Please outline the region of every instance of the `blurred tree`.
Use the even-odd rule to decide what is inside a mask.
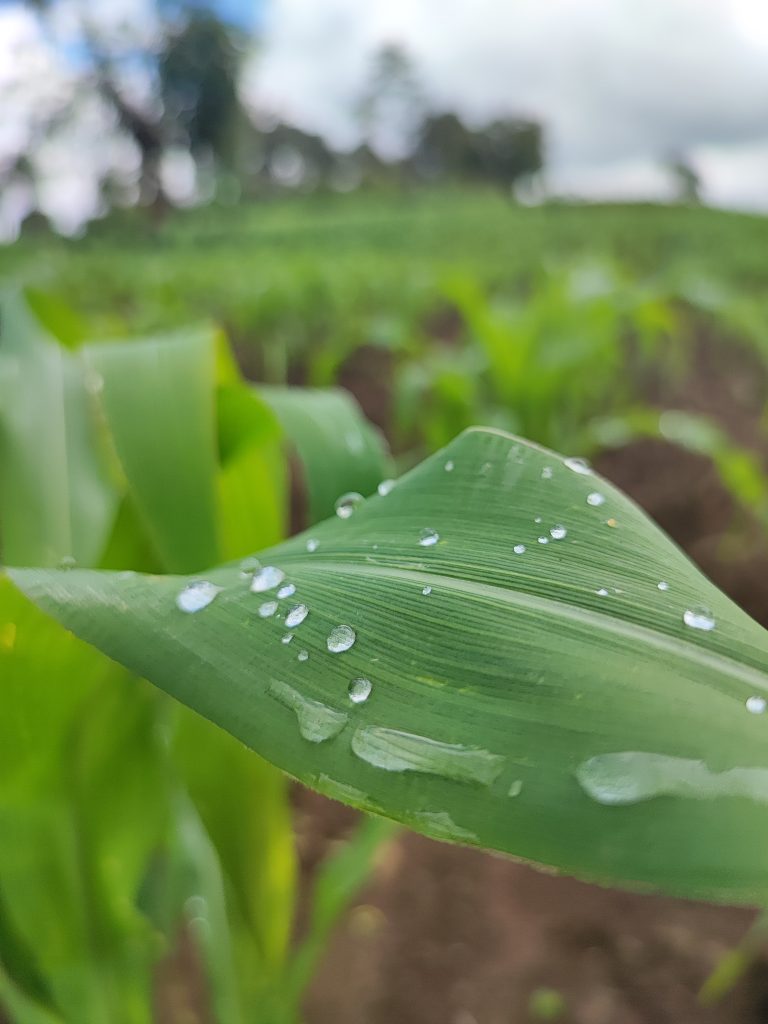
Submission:
[[[690,205],[697,205],[701,203],[701,193],[702,183],[700,175],[693,165],[684,155],[675,154],[668,161],[667,165],[675,183],[678,202]]]
[[[402,157],[413,148],[425,110],[425,99],[410,56],[404,48],[397,44],[385,44],[375,55],[369,82],[358,106],[358,115],[364,139],[373,150],[390,159]]]

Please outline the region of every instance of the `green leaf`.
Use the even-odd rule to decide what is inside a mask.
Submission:
[[[109,475],[93,397],[89,394],[80,361],[42,329],[20,294],[10,294],[2,300],[0,334],[0,523],[2,527],[2,555],[5,562],[54,565],[69,557],[82,564],[97,563],[116,514],[119,494]]]
[[[347,392],[337,389],[300,389],[260,385],[257,390],[262,399],[272,408],[292,445],[300,464],[307,501],[304,523],[313,523],[333,514],[335,501],[342,494],[353,490],[366,495],[372,493],[382,478],[391,475],[391,465],[382,440],[375,428],[363,418],[359,406]]]
[[[295,629],[258,611],[272,593],[252,593],[236,567],[225,566],[206,574],[222,590],[205,610],[185,615],[174,602],[185,579],[31,569],[12,572],[19,586],[71,629],[220,725],[301,781],[343,801],[393,818],[438,838],[483,846],[606,883],[736,902],[755,902],[768,897],[764,850],[768,836],[768,719],[747,709],[749,697],[768,697],[767,634],[713,586],[630,500],[578,464],[497,431],[473,429],[402,478],[387,497],[374,496],[345,521],[334,518],[312,529],[318,548],[310,553],[301,535],[261,556],[286,574],[310,613]],[[344,652],[331,653],[326,640],[339,624],[353,627],[357,641]],[[347,686],[362,676],[373,684],[367,701],[353,703]]]

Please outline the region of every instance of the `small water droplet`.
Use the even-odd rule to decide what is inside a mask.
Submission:
[[[444,465],[444,470],[447,472],[452,472],[455,467],[454,461],[448,459]]]
[[[286,627],[293,628],[301,624],[308,617],[309,610],[306,604],[298,604],[292,608],[286,615],[285,620]]]
[[[692,608],[686,609],[683,615],[683,620],[685,624],[691,628],[699,630],[708,631],[713,630],[716,624],[715,619],[711,611],[703,606],[695,606]]]
[[[273,616],[277,610],[278,606],[278,602],[273,600],[262,603],[258,609],[258,613],[261,618],[267,618]]]
[[[182,611],[188,613],[194,613],[208,606],[223,589],[207,580],[199,580],[186,585],[176,597],[176,605]]]
[[[296,588],[294,584],[288,583],[278,589],[277,594],[278,599],[283,599],[291,596],[295,594]]]
[[[605,521],[605,525],[611,528],[616,528],[618,525],[616,518],[610,518]]]
[[[294,638],[294,634],[284,634],[281,639],[281,643],[285,645],[290,644]]]
[[[425,547],[435,546],[441,538],[435,529],[425,528],[420,531],[418,542],[420,546]]]
[[[545,466],[541,472],[541,478],[547,480],[551,479],[553,475],[553,471],[551,467]]]
[[[541,524],[543,520],[541,516],[536,516],[534,519],[534,523],[537,524]]]
[[[372,689],[372,684],[370,680],[364,677],[359,677],[354,679],[349,683],[348,690],[349,699],[356,704],[364,703],[370,696]]]
[[[268,591],[280,585],[283,581],[285,577],[285,572],[274,566],[266,566],[254,574],[250,588],[251,591],[257,593]]]
[[[746,709],[753,714],[761,714],[765,712],[767,705],[766,699],[759,696],[751,696],[746,701]]]
[[[363,496],[357,492],[347,492],[338,498],[335,503],[335,507],[336,515],[341,519],[345,520],[351,517],[357,508],[361,505],[364,500]]]
[[[603,587],[595,591],[595,593],[599,596],[604,597],[609,595],[609,590]]]
[[[319,541],[313,538],[311,538],[306,541],[306,550],[310,553],[314,553],[318,549],[319,545]]]
[[[508,792],[508,796],[513,798],[518,796],[522,792],[523,786],[523,781],[519,779],[514,781],[513,781],[509,788]]]
[[[299,732],[304,739],[319,743],[333,738],[339,734],[348,720],[348,715],[302,694],[298,690],[279,680],[271,680],[268,691],[270,695],[295,713],[298,722]]]
[[[297,657],[297,661],[303,662],[307,661],[309,656],[308,652],[303,649],[298,652]]]
[[[670,588],[668,582],[664,581],[660,581],[657,585],[658,590],[662,591],[666,591]]]
[[[549,538],[548,538],[544,536],[541,536],[537,538],[539,544],[545,545],[549,543]]]
[[[519,555],[525,553],[527,547],[523,544],[519,543],[519,544],[514,545],[513,549],[514,553]]]
[[[599,507],[605,503],[605,496],[599,492],[593,491],[587,495],[587,504],[594,507]]]
[[[251,578],[261,567],[260,561],[254,556],[250,556],[243,559],[240,563],[239,568],[241,577],[246,578]]]
[[[430,595],[432,592],[432,587],[428,585],[424,587],[423,586],[422,593],[425,597],[426,596]]]
[[[356,634],[353,628],[348,625],[343,624],[334,626],[327,638],[327,648],[332,653],[341,653],[350,649],[356,641]]]
[[[574,472],[580,475],[592,475],[592,470],[587,460],[577,457],[569,457],[564,460],[565,466]]]
[[[76,568],[77,564],[75,558],[71,555],[65,555],[60,559],[58,564],[58,568],[66,570]]]
[[[397,481],[393,479],[385,479],[378,484],[377,489],[378,494],[383,497],[389,495],[396,485]]]
[[[567,534],[567,529],[562,525],[559,524],[554,526],[550,530],[550,536],[555,540],[560,540],[565,538]]]

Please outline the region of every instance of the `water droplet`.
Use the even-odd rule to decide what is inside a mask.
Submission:
[[[440,536],[434,529],[429,528],[425,528],[420,531],[418,544],[423,547],[431,547],[438,543]]]
[[[314,553],[318,549],[319,545],[319,541],[313,538],[311,538],[306,541],[306,550],[310,553]]]
[[[432,587],[428,585],[424,587],[423,586],[422,593],[425,597],[426,596],[430,595],[432,592]]]
[[[194,613],[210,605],[222,588],[208,581],[198,580],[185,586],[176,597],[176,606],[182,611],[188,613]]]
[[[720,797],[746,797],[761,803],[768,803],[768,769],[738,767],[719,772],[711,771],[703,761],[652,753],[629,751],[599,755],[581,763],[576,772],[577,780],[588,795],[600,804],[617,806],[633,804],[644,800],[662,796],[677,796],[698,799],[710,799]]]
[[[592,475],[592,470],[587,460],[577,457],[569,457],[564,460],[565,466],[574,472],[580,475]]]
[[[519,544],[514,545],[513,549],[514,553],[519,555],[525,553],[527,547],[523,544],[519,543]]]
[[[285,620],[286,627],[293,628],[301,624],[307,618],[309,610],[306,604],[298,604],[292,608],[286,615]]]
[[[305,739],[312,742],[322,742],[333,738],[339,734],[348,720],[347,714],[333,709],[318,701],[305,696],[291,686],[279,680],[272,680],[268,689],[269,694],[296,714],[300,734]]]
[[[594,507],[599,507],[605,503],[605,496],[599,492],[593,491],[587,495],[587,504]]]
[[[277,610],[278,606],[278,602],[273,600],[261,604],[258,610],[258,613],[261,618],[267,618],[273,616]]]
[[[357,492],[348,492],[339,497],[335,503],[335,507],[336,515],[341,519],[345,520],[351,517],[360,504],[364,501],[363,496]]]
[[[657,585],[657,588],[661,591],[666,591],[670,588],[668,582],[664,581],[660,581]]]
[[[332,653],[341,653],[350,649],[356,641],[356,632],[348,625],[341,624],[334,627],[331,631],[327,638],[327,648]]]
[[[685,624],[691,628],[706,631],[711,631],[716,625],[715,619],[710,610],[703,606],[695,606],[692,608],[686,609],[683,615],[683,620]]]
[[[374,766],[387,771],[408,771],[436,775],[456,781],[489,785],[497,778],[503,767],[506,758],[483,749],[442,742],[427,737],[382,727],[371,727],[356,730],[352,738],[352,750],[361,759]]]
[[[549,543],[549,538],[548,538],[544,536],[541,536],[537,538],[539,544],[545,545]]]
[[[609,594],[609,590],[603,587],[595,591],[597,595],[602,597],[610,595]]]
[[[453,841],[466,841],[477,842],[477,835],[469,830],[457,825],[450,815],[444,811],[414,811],[407,814],[407,823],[417,829],[425,831],[436,837]]]
[[[383,497],[389,495],[396,485],[397,481],[393,479],[385,479],[378,484],[377,489],[378,494]]]
[[[285,575],[283,571],[274,566],[266,566],[254,574],[251,584],[250,591],[258,593],[268,591],[278,586],[283,582]]]
[[[559,524],[554,526],[550,530],[550,536],[555,540],[560,540],[565,538],[567,534],[567,529],[562,525]]]
[[[290,644],[294,638],[294,634],[284,634],[281,639],[281,643],[285,645]]]
[[[240,563],[239,568],[241,577],[246,578],[252,577],[261,567],[260,561],[254,556],[250,556],[243,559]]]
[[[509,788],[508,792],[508,796],[513,798],[518,796],[522,792],[523,786],[523,781],[519,779],[512,782]]]
[[[543,521],[541,516],[536,516],[534,519],[534,523],[538,525],[542,523],[542,521]]]
[[[372,684],[370,680],[364,677],[359,677],[354,679],[349,683],[348,690],[349,699],[356,704],[364,703],[370,696],[372,689]]]
[[[297,657],[297,661],[304,662],[308,660],[309,656],[308,652],[303,649],[298,652]]]
[[[551,479],[553,475],[553,471],[551,467],[545,466],[541,472],[541,478],[547,480]]]
[[[60,559],[58,564],[58,568],[65,570],[76,568],[77,564],[75,558],[71,555],[65,555]]]
[[[278,589],[277,594],[278,599],[283,599],[294,595],[296,591],[295,585],[291,583],[288,583]]]
[[[454,461],[448,459],[444,465],[444,470],[447,472],[452,472],[455,467]]]
[[[766,699],[759,696],[750,696],[746,702],[746,709],[753,714],[761,714],[765,712],[767,705]]]

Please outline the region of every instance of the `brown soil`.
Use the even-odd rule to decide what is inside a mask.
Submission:
[[[714,1007],[704,1008],[697,997],[700,986],[725,953],[740,941],[755,916],[750,911],[600,889],[473,850],[460,849],[405,832],[384,850],[373,878],[335,934],[305,1004],[307,1024],[520,1024],[545,1018],[532,1014],[530,999],[537,989],[556,989],[565,1005],[557,1020],[577,1024],[754,1024],[768,1021],[768,961],[761,955],[733,990]],[[596,468],[637,500],[719,586],[768,627],[768,547],[764,535],[738,511],[707,460],[663,443],[646,441],[604,455]],[[694,369],[684,384],[649,380],[647,392],[660,406],[689,409],[715,417],[739,442],[765,454],[757,422],[767,390],[764,370],[735,345],[716,346],[702,329],[690,364]],[[355,816],[342,806],[301,789],[296,796],[301,858],[307,879],[328,845],[348,833]],[[727,541],[735,520],[741,523],[740,558]],[[367,405],[359,373],[350,373],[347,382]],[[374,417],[385,426],[381,403]]]

